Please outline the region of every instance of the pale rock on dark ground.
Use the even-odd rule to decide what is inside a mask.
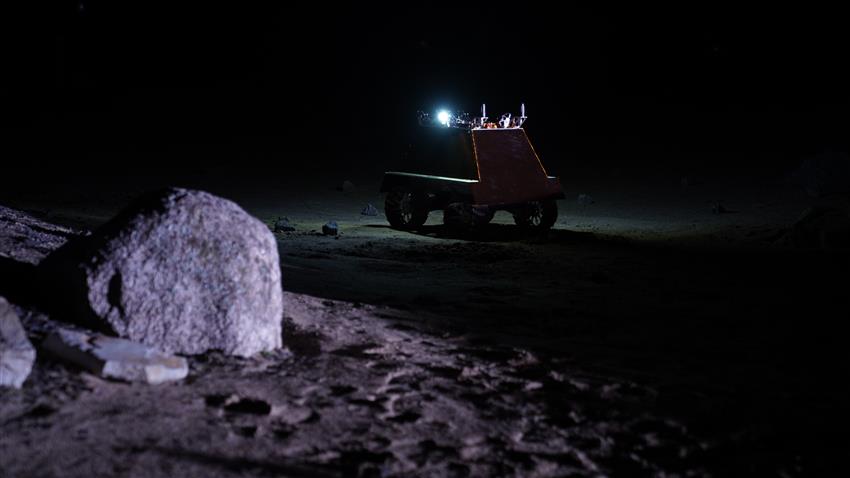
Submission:
[[[30,374],[36,355],[35,350],[28,338],[26,332],[22,326],[18,317],[11,305],[4,297],[0,296],[0,387],[10,387],[19,388]]]
[[[136,381],[155,384],[184,379],[188,373],[188,365],[185,358],[168,355],[152,347],[124,339],[64,328],[59,328],[42,342],[42,350],[61,360],[79,367],[104,378],[131,382]]]
[[[231,354],[246,356],[281,347],[282,292],[277,247],[274,237],[266,225],[248,214],[233,202],[204,192],[179,189],[167,189],[141,198],[91,235],[68,244],[41,265],[45,275],[54,280],[55,290],[67,290],[65,305],[91,325],[103,321],[119,336],[147,344],[167,352],[195,354],[215,349]]]

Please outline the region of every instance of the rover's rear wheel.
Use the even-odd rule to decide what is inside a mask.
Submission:
[[[522,228],[545,230],[551,228],[554,224],[557,218],[557,205],[555,201],[550,199],[541,201],[532,201],[522,206],[513,212],[515,223]]]
[[[427,194],[415,193],[410,191],[398,190],[387,194],[385,202],[385,214],[390,224],[393,228],[406,230],[421,227],[427,220],[429,214]]]

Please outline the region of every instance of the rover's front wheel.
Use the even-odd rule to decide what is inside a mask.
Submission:
[[[513,212],[514,219],[516,224],[521,227],[531,229],[547,230],[553,226],[557,218],[557,205],[555,201],[551,200],[533,201],[525,204]]]
[[[429,214],[428,203],[428,197],[424,194],[401,190],[397,190],[387,194],[385,201],[385,214],[390,224],[393,228],[406,230],[413,229],[420,227],[426,222]]]

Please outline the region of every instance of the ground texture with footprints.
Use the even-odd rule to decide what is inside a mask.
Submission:
[[[276,233],[284,288],[283,349],[245,359],[210,353],[188,357],[190,374],[180,382],[155,386],[106,381],[40,354],[22,390],[0,389],[0,476],[137,476],[141,477],[276,476],[830,476],[844,464],[848,395],[842,379],[847,373],[846,334],[836,333],[838,312],[850,308],[846,291],[847,254],[792,248],[779,241],[801,210],[778,202],[733,214],[714,215],[702,210],[704,197],[664,202],[671,214],[646,217],[646,201],[609,188],[611,207],[561,201],[562,218],[547,235],[520,234],[509,215],[498,213],[489,226],[461,235],[442,226],[438,212],[417,232],[389,229],[384,218],[358,215],[364,203],[375,202],[376,186],[362,193],[284,190],[288,196],[246,193],[239,202],[271,228],[284,212],[295,230]],[[10,212],[0,232],[0,287],[14,292],[39,261],[70,237],[94,229],[115,214],[124,196],[65,203],[34,197],[11,205],[45,220]],[[57,322],[9,296],[36,346]],[[746,191],[739,204],[769,204],[783,195]],[[319,232],[330,217],[339,221],[339,235],[327,237]],[[23,292],[45,296],[38,287]]]
[[[699,472],[699,460],[711,446],[694,438],[681,423],[650,413],[657,396],[653,389],[578,372],[562,360],[549,360],[519,348],[480,346],[449,334],[435,334],[417,329],[403,312],[293,294],[286,295],[285,333],[288,349],[247,359],[208,354],[192,358],[190,378],[183,384],[156,387],[108,382],[49,363],[37,368],[33,386],[3,405],[4,429],[10,432],[0,439],[2,449],[33,446],[29,461],[10,471],[14,477],[24,470],[39,470],[46,475],[61,475],[64,470],[93,476],[114,474],[204,476],[214,467],[218,473],[238,475],[369,476],[505,476],[594,475],[619,470],[630,473]],[[45,317],[27,316],[28,322],[46,324]]]

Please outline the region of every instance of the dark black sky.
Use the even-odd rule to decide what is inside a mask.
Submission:
[[[848,94],[847,43],[839,12],[777,8],[745,10],[717,7],[600,9],[461,3],[430,7],[334,6],[324,3],[254,7],[237,2],[176,7],[168,2],[60,1],[46,6],[16,5],[3,12],[3,69],[0,91],[4,162],[121,172],[130,163],[193,169],[206,162],[241,161],[256,165],[271,160],[280,168],[312,157],[311,164],[389,164],[409,138],[417,110],[444,107],[474,111],[485,101],[492,115],[527,104],[531,120],[526,126],[546,161],[562,167],[573,157],[603,156],[668,157],[691,152],[714,155],[771,150],[791,162],[802,154],[828,146],[846,148]]]

